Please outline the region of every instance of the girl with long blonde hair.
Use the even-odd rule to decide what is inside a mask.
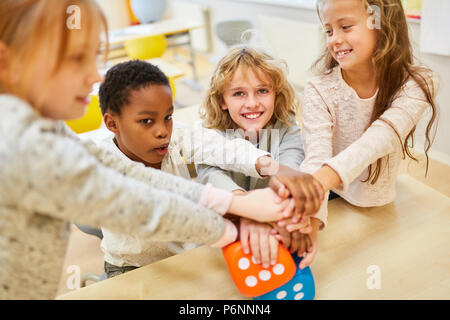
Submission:
[[[415,65],[410,42],[405,14],[400,0],[318,0],[317,9],[326,37],[326,49],[315,65],[318,75],[305,86],[302,119],[304,144],[306,156],[300,170],[311,173],[322,185],[325,191],[331,190],[353,205],[364,207],[383,206],[395,200],[395,182],[400,162],[406,156],[416,159],[411,152],[416,125],[426,112],[430,113],[425,135],[425,152],[428,166],[428,154],[432,141],[432,129],[437,116],[437,107],[434,100],[437,84],[436,76],[426,67]],[[304,260],[305,265],[311,263],[317,251],[317,224],[311,219],[313,247]],[[327,215],[327,199],[319,209],[319,214]]]

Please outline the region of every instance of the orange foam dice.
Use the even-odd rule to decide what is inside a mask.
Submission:
[[[240,241],[237,241],[227,246],[222,249],[227,266],[231,276],[237,288],[242,295],[249,297],[259,296],[271,291],[287,283],[296,274],[296,266],[290,253],[280,244],[278,248],[278,259],[276,265],[264,269],[261,264],[255,264],[251,254],[244,254]]]

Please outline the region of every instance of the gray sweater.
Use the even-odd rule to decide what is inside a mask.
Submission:
[[[198,205],[204,186],[136,163],[132,163],[96,146],[93,142],[82,142],[62,122],[42,118],[25,102],[11,95],[0,95],[0,248],[0,299],[47,299],[55,297],[65,254],[68,237],[69,220],[97,228],[101,225],[113,231],[148,237],[157,241],[176,241],[196,243],[213,243],[218,240],[223,232],[224,222],[220,215]]]
[[[288,126],[277,120],[273,125],[266,126],[265,130],[261,130],[259,141],[255,146],[260,149],[271,153],[272,157],[280,163],[298,171],[305,156],[301,141],[300,128],[296,125]],[[240,190],[246,191],[268,187],[269,178],[258,178],[247,176],[241,173],[228,171],[223,170],[219,168],[205,165],[197,165],[198,176],[197,181],[204,184],[210,183],[216,187],[229,191]],[[238,131],[235,131],[233,135],[227,135],[225,132],[217,131],[231,139],[243,139]]]

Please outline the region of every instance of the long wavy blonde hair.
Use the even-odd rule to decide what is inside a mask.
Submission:
[[[424,67],[414,65],[414,60],[408,32],[408,27],[404,11],[400,0],[360,0],[366,9],[375,7],[379,9],[380,16],[376,18],[380,21],[375,52],[373,54],[372,60],[375,70],[376,81],[378,88],[375,104],[369,125],[379,118],[385,111],[391,107],[393,101],[401,89],[409,79],[413,79],[422,90],[427,101],[431,107],[431,116],[426,128],[425,135],[426,139],[424,148],[426,159],[426,175],[428,171],[428,152],[433,142],[436,130],[436,124],[438,109],[434,100],[435,96],[435,86],[431,78],[432,71]],[[321,74],[328,73],[339,64],[332,56],[326,46],[323,53],[311,68]],[[400,140],[402,145],[403,158],[407,156],[413,160],[418,161],[411,152],[414,145],[414,134],[416,127],[411,130],[403,142],[394,126],[383,119],[380,119],[392,127]],[[376,161],[375,167],[369,166],[369,174],[365,182],[375,183],[381,173],[382,167],[382,157]],[[321,20],[321,7],[326,0],[318,0],[317,5],[317,12]],[[376,14],[378,10],[373,10],[372,14]],[[433,125],[434,129],[432,134]]]
[[[51,70],[53,74],[57,72],[66,56],[71,37],[81,37],[88,38],[94,24],[100,23],[106,35],[106,49],[107,47],[107,23],[104,15],[97,4],[92,0],[0,0],[0,42],[7,46],[6,60],[6,66],[1,67],[10,70],[20,70],[20,74],[13,75],[19,79],[18,83],[12,83],[10,73],[0,80],[0,92],[14,94],[29,102],[32,107],[39,111],[40,107],[39,101],[34,101],[27,95],[32,84],[31,75],[39,64],[37,50],[42,49],[49,53],[57,52],[54,57],[48,57],[53,61]],[[69,29],[66,24],[69,17],[68,8],[74,5],[80,9],[80,29]]]
[[[286,78],[287,66],[284,61],[276,59],[262,50],[243,45],[239,45],[230,49],[218,63],[210,80],[210,86],[205,98],[200,109],[200,116],[204,121],[203,125],[208,128],[222,130],[237,128],[227,110],[222,110],[223,96],[226,86],[230,83],[237,69],[241,66],[251,68],[257,75],[260,71],[266,74],[272,79],[273,89],[276,93],[275,100],[274,113],[268,124],[274,123],[277,119],[287,125],[291,125],[295,123],[295,112],[300,110],[300,104],[299,99],[293,87]]]

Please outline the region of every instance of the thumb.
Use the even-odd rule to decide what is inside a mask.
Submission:
[[[284,185],[277,177],[273,176],[270,180],[269,182],[269,186],[279,197],[283,198],[283,199],[288,197],[289,195],[289,193],[287,189]]]
[[[315,256],[316,252],[315,250],[312,250],[312,252],[307,252],[300,264],[299,266],[302,270],[307,267],[311,264]]]

